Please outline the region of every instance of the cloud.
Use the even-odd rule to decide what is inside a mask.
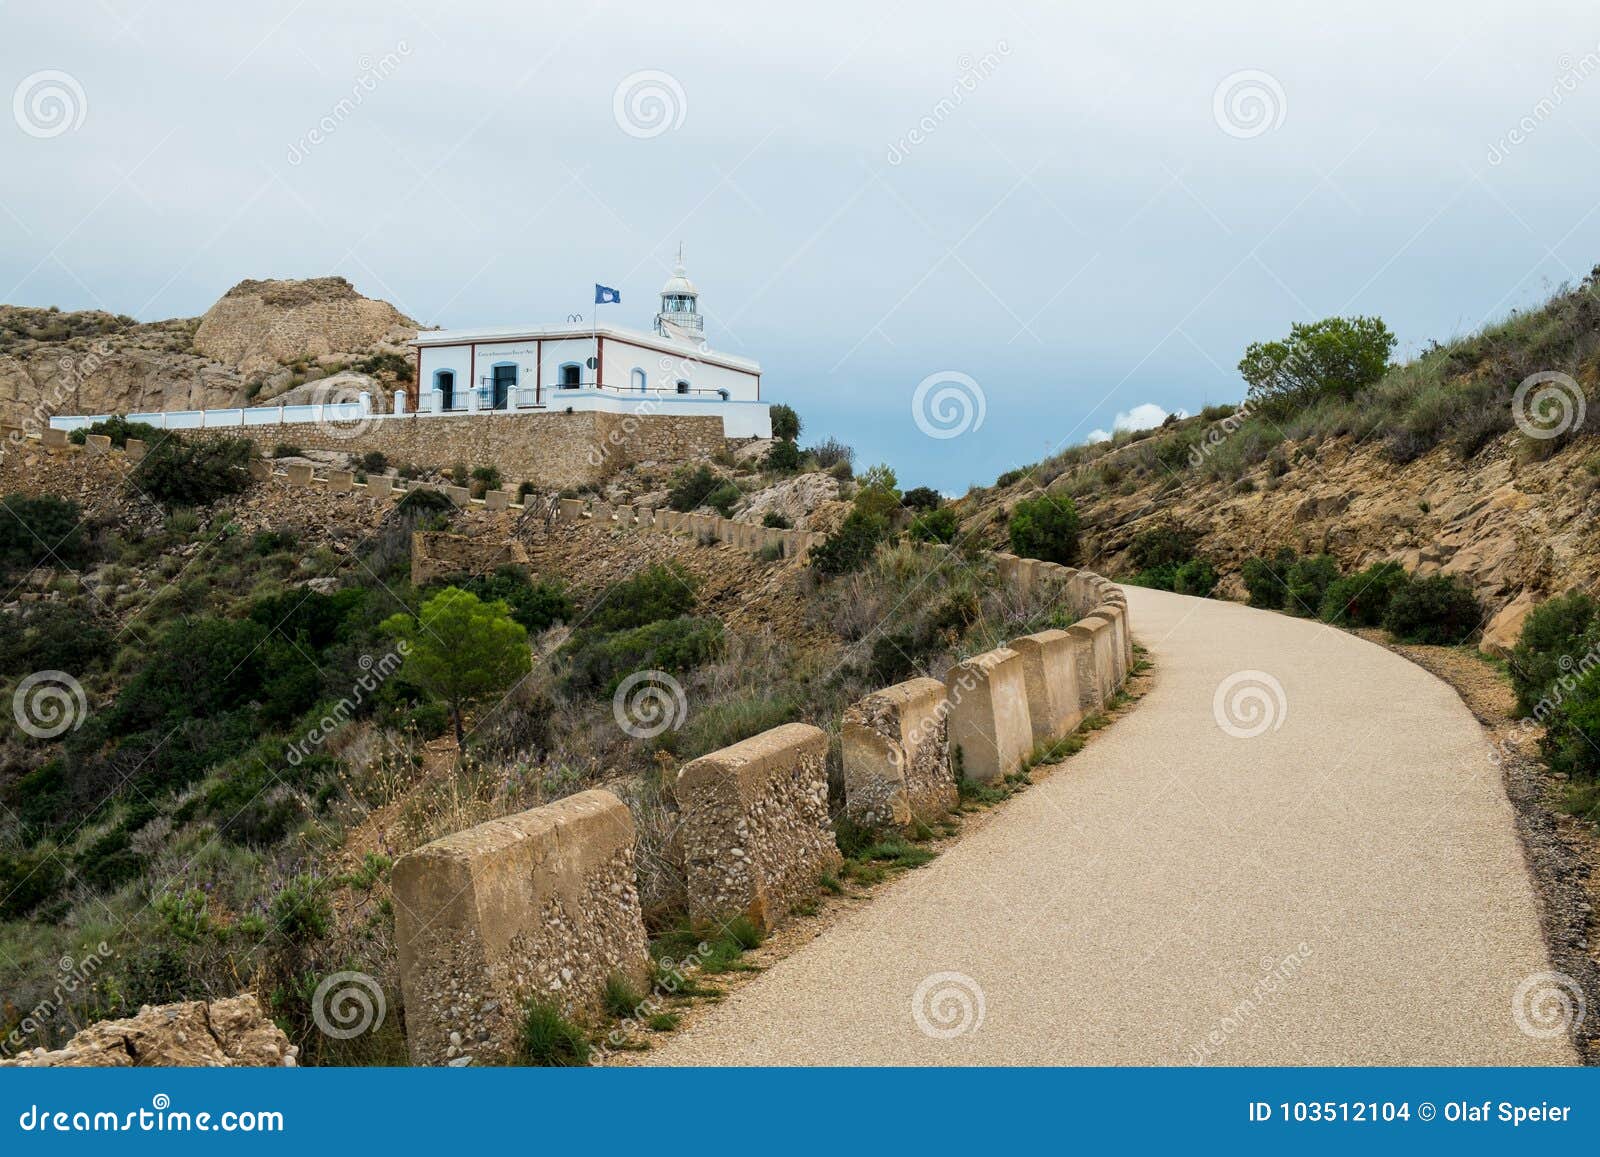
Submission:
[[[1161,425],[1169,416],[1169,412],[1156,403],[1144,403],[1117,414],[1112,424],[1112,431],[1130,431],[1150,429]],[[1112,432],[1097,428],[1089,433],[1086,440],[1090,443],[1108,441],[1113,437]],[[1186,411],[1180,409],[1174,412],[1180,419],[1188,416]]]

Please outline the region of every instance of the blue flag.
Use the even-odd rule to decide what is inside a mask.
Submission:
[[[616,289],[595,283],[595,304],[620,303],[620,291]]]

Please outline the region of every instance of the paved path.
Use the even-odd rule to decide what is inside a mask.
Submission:
[[[1512,999],[1524,978],[1548,968],[1530,880],[1501,783],[1477,724],[1449,687],[1387,650],[1319,625],[1224,603],[1129,589],[1134,634],[1156,658],[1156,685],[1139,706],[1052,776],[1003,806],[988,824],[839,921],[644,1059],[661,1064],[1343,1064],[1574,1064],[1566,1037],[1540,1040],[1519,1030]],[[1225,733],[1213,711],[1216,688],[1237,671],[1265,671],[1283,687],[1282,709],[1270,684],[1258,680],[1277,725],[1250,739]],[[1234,730],[1251,729],[1247,709]]]

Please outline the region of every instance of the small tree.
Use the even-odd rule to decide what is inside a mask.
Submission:
[[[1021,500],[1014,506],[1009,525],[1010,540],[1013,551],[1020,556],[1070,565],[1076,562],[1078,553],[1080,521],[1074,502],[1066,496],[1041,495],[1037,498]]]
[[[864,514],[886,520],[901,507],[901,496],[894,471],[886,464],[880,464],[867,469],[859,479],[859,488],[854,501],[855,508]]]
[[[384,629],[406,645],[404,670],[408,679],[443,702],[451,716],[459,747],[465,743],[464,712],[469,706],[505,689],[532,668],[526,630],[512,618],[509,608],[501,601],[483,602],[469,592],[449,586],[423,603],[420,615],[396,614],[384,622]]]
[[[130,476],[129,485],[133,490],[169,507],[201,506],[243,491],[250,485],[249,463],[255,455],[254,445],[246,439],[230,437],[210,439],[190,443],[169,432],[162,435],[151,445]]]
[[[1249,400],[1281,411],[1302,407],[1325,397],[1351,398],[1384,376],[1397,340],[1379,317],[1333,318],[1293,326],[1287,339],[1250,345],[1238,367],[1249,388]]]
[[[802,422],[796,411],[788,405],[778,404],[771,407],[770,412],[772,437],[781,441],[795,442],[801,434]]]

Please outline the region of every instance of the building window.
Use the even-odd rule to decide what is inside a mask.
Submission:
[[[581,377],[581,368],[578,363],[564,363],[559,368],[558,384],[561,389],[574,389],[580,387]]]
[[[636,367],[631,370],[631,383],[633,388],[638,391],[643,392],[647,390],[647,378],[646,371],[642,368]]]
[[[676,393],[685,395],[690,392],[690,383],[686,380],[679,379],[676,384]]]

